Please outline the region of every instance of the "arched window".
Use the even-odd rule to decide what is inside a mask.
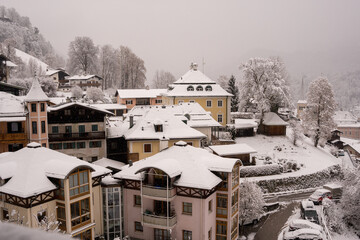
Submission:
[[[203,87],[201,86],[197,86],[196,90],[199,91],[203,91]]]
[[[192,86],[188,86],[187,91],[194,91],[194,87]]]
[[[212,87],[208,85],[207,87],[206,85],[205,91],[212,91]]]

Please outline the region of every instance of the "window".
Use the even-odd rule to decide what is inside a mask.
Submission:
[[[152,144],[144,144],[144,153],[151,153],[152,151]]]
[[[222,107],[223,105],[223,101],[222,100],[218,100],[218,107]]]
[[[191,103],[195,103],[195,101],[193,100],[188,101]]]
[[[194,87],[192,86],[188,86],[187,89],[187,91],[194,91]]]
[[[9,214],[8,209],[4,208],[2,210],[2,216],[3,220],[9,220]]]
[[[179,100],[178,103],[179,104],[183,104],[185,102],[183,100]]]
[[[13,152],[21,149],[22,147],[23,149],[23,144],[19,144],[15,143],[13,144],[9,144],[8,146],[8,150],[9,152]]]
[[[211,240],[212,238],[212,228],[210,228],[210,230],[208,232],[208,240]]]
[[[134,195],[134,206],[141,206],[141,199],[140,195]]]
[[[42,133],[46,133],[45,121],[41,121],[41,131]]]
[[[65,133],[71,134],[72,132],[72,126],[65,126]]]
[[[34,104],[31,104],[31,112],[36,112],[36,104],[32,103]]]
[[[143,227],[140,222],[135,222],[135,231],[139,232],[143,232]]]
[[[126,100],[126,105],[132,105],[133,103],[133,101],[131,100]]]
[[[90,199],[88,198],[72,203],[70,207],[71,211],[71,225],[72,227],[80,225],[81,226],[82,226],[90,222],[91,219],[90,214]]]
[[[71,114],[71,110],[69,109],[68,109],[64,110],[65,117],[66,116],[70,116]]]
[[[155,131],[156,132],[163,132],[163,125],[161,124],[157,125],[154,125]]]
[[[55,150],[63,149],[62,148],[62,143],[50,143],[49,145],[50,149]]]
[[[203,91],[203,87],[201,86],[197,86],[196,90],[199,91]]]
[[[9,122],[8,121],[7,126],[8,133],[19,133],[23,132],[22,127],[22,126],[21,122]]]
[[[98,160],[98,157],[97,156],[93,156],[92,158],[91,156],[91,162]]]
[[[156,229],[155,227],[154,232],[154,239],[169,240],[171,239],[171,235],[169,231],[170,230],[162,229]]]
[[[71,197],[84,193],[89,192],[89,175],[88,170],[81,170],[83,171],[78,170],[77,171],[69,176],[70,193],[70,197]]]
[[[55,192],[55,195],[57,199],[62,199],[63,201],[64,197],[64,180],[62,179],[58,179],[54,181],[56,181],[54,184],[58,187]]]
[[[233,218],[231,222],[231,239],[237,239],[238,233],[237,234],[238,226],[238,221],[239,217],[237,216]]]
[[[101,146],[101,141],[90,141],[89,143],[89,147],[92,148],[100,148]]]
[[[52,126],[52,133],[59,133],[59,129],[58,126]]]
[[[59,228],[64,231],[66,231],[66,218],[65,205],[61,203],[57,203],[57,209],[56,207],[57,217],[57,221],[60,222]]]
[[[208,210],[210,214],[212,212],[212,208],[213,200],[210,200],[208,203]]]
[[[192,203],[183,202],[183,214],[187,214],[191,215],[192,213]]]
[[[66,142],[68,143],[63,143],[63,149],[75,149],[75,142]]]
[[[206,85],[205,91],[212,91],[212,87],[208,85],[207,87]]]
[[[77,142],[77,149],[81,149],[86,147],[85,142]]]
[[[212,101],[211,100],[207,100],[206,102],[206,106],[209,107],[213,106],[212,105]]]
[[[92,129],[93,133],[94,131],[98,131],[98,125],[92,125]]]
[[[225,221],[216,221],[216,239],[219,240],[225,240],[227,239],[226,234],[227,236],[227,222]]]
[[[42,147],[45,147],[46,149],[46,143],[44,143],[43,142]]]
[[[37,134],[37,123],[38,122],[34,121],[32,123],[32,134]]]
[[[228,173],[224,172],[220,172],[219,175],[219,177],[223,180],[221,184],[220,189],[224,191],[227,191],[228,187]]]
[[[79,125],[78,128],[79,133],[85,133],[85,125]]]
[[[40,224],[44,219],[46,216],[46,210],[42,210],[38,212],[37,215],[37,219]]]
[[[223,122],[223,118],[222,114],[218,114],[218,121],[219,123]]]
[[[161,104],[162,103],[162,99],[156,99],[155,102],[157,104]]]
[[[183,240],[192,240],[192,231],[183,230]]]
[[[219,194],[218,192],[217,197],[217,204],[216,215],[217,217],[221,217],[226,218],[227,216],[227,206],[228,196],[225,194]]]
[[[232,188],[234,188],[239,185],[239,164],[236,164],[232,171]]]
[[[45,104],[43,103],[40,104],[41,108],[41,112],[44,112],[45,110]]]

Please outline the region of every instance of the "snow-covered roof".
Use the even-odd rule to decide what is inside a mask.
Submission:
[[[289,124],[287,123],[279,117],[276,113],[272,112],[268,112],[264,114],[263,123],[264,125],[271,126],[286,126]]]
[[[46,94],[45,94],[40,85],[39,81],[35,78],[34,77],[32,84],[32,85],[29,91],[24,100],[26,101],[24,102],[42,101],[48,101],[50,100]]]
[[[108,168],[110,167],[111,168],[120,170],[125,164],[121,162],[106,158],[102,158],[96,161],[92,162],[93,164]]]
[[[143,116],[151,109],[162,109],[162,111],[166,112],[170,115],[174,115],[176,117],[181,120],[186,120],[188,125],[191,127],[213,127],[222,126],[216,120],[212,118],[211,113],[204,110],[201,105],[195,102],[196,103],[184,103],[177,105],[150,106],[135,106],[128,112],[128,116],[132,114],[135,120],[139,117]],[[187,115],[191,118],[189,119],[184,116]]]
[[[126,131],[124,135],[127,140],[146,139],[194,139],[205,138],[206,136],[202,133],[192,128],[188,125],[178,118],[169,113],[166,109],[160,108],[149,108],[147,112],[143,116],[138,119],[133,127]],[[163,123],[162,131],[156,132],[154,126],[160,119]],[[127,121],[124,121],[125,126],[129,126],[129,120],[127,117]]]
[[[32,142],[26,147],[5,156],[0,156],[0,179],[10,179],[7,183],[0,187],[0,192],[6,193],[25,198],[39,194],[56,189],[56,186],[51,182],[49,178],[65,179],[75,168],[89,168],[92,172],[92,177],[104,175],[112,171],[103,167],[94,165],[74,157],[43,147],[38,143]]]
[[[235,119],[234,121],[235,123],[233,124],[236,129],[255,128],[258,126],[258,123],[256,119]]]
[[[23,104],[21,98],[6,92],[1,92],[0,90],[0,118],[7,117],[5,118],[14,117],[22,117],[26,116],[27,113]],[[1,121],[8,121],[3,119],[4,120],[0,120]]]
[[[61,69],[48,69],[45,74],[46,76],[50,76],[61,71],[65,73],[66,76],[69,76],[69,74],[65,71]]]
[[[351,112],[347,111],[335,111],[335,114],[333,118],[336,124],[341,126],[344,125],[353,124],[357,123],[357,119]]]
[[[5,64],[6,64],[7,67],[17,67],[17,65],[11,61],[7,60]]]
[[[212,80],[200,71],[196,69],[190,69],[189,71],[185,73],[182,77],[173,83],[176,84],[215,84],[217,83],[213,80]]]
[[[23,63],[29,64],[29,61],[33,61],[38,66],[41,71],[47,71],[45,70],[49,68],[48,64],[45,63],[39,59],[24,52],[20,50],[15,48],[15,55],[21,59]]]
[[[96,77],[100,79],[102,79],[102,78],[96,75],[74,75],[66,79],[71,80],[87,80],[91,78]]]
[[[257,151],[248,145],[244,143],[242,143],[240,144],[219,145],[213,145],[208,147],[217,154],[221,156],[225,156],[241,154],[245,154],[256,153]]]
[[[218,84],[210,84],[212,85],[206,84],[173,84],[171,89],[167,91],[167,92],[163,94],[170,97],[178,97],[182,96],[191,97],[202,97],[200,96],[207,97],[213,97],[217,96],[222,97],[231,96],[233,95],[229,93],[225,90]],[[188,86],[192,86],[194,89],[194,91],[188,91]],[[198,91],[196,90],[198,86],[200,86],[204,89],[202,91]],[[212,90],[211,91],[207,91],[205,90],[207,86],[210,86]]]
[[[307,101],[305,100],[298,100],[297,103],[300,104],[307,104]]]
[[[112,115],[114,114],[109,111],[96,107],[92,105],[78,102],[69,102],[71,103],[66,103],[58,105],[53,106],[48,108],[48,111],[56,111],[75,105],[81,106],[83,107],[92,109],[98,111],[108,114]]]
[[[107,110],[120,110],[127,109],[126,105],[119,104],[113,103],[115,104],[89,104],[92,106],[100,109]]]
[[[118,185],[120,182],[120,180],[116,179],[109,175],[105,176],[105,177],[101,179],[101,184],[104,185]]]
[[[358,143],[345,144],[347,145],[354,149],[356,152],[360,153],[360,142],[356,142]]]
[[[142,180],[142,171],[149,168],[157,168],[169,174],[171,177],[180,176],[173,184],[176,186],[196,188],[210,190],[221,182],[221,179],[215,175],[212,171],[219,172],[231,172],[234,166],[240,160],[231,158],[224,158],[210,153],[204,149],[194,147],[187,145],[183,146],[179,144],[180,146],[176,145],[162,151],[150,157],[133,163],[133,166],[128,165],[124,166],[120,172],[114,175],[115,178],[123,179]]]
[[[162,95],[163,94],[168,90],[166,89],[118,89],[115,95],[116,96],[120,95],[118,96],[121,98],[155,98]]]

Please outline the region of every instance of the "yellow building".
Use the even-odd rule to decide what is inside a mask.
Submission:
[[[102,195],[100,183],[101,178],[111,172],[111,170],[85,162],[74,157],[43,147],[38,143],[32,142],[28,146],[13,153],[10,153],[0,158],[0,179],[5,181],[0,181],[0,220],[5,220],[14,221],[31,228],[42,228],[45,224],[57,221],[60,222],[59,229],[68,234],[79,239],[92,240],[103,234],[103,222]]]
[[[169,105],[174,104],[179,104],[187,102],[196,102],[200,104],[205,110],[211,112],[212,117],[224,126],[228,123],[230,123],[231,99],[232,95],[226,91],[217,83],[209,78],[197,69],[197,64],[193,63],[191,66],[190,70],[186,73],[179,79],[170,86],[166,94],[164,94],[164,100],[165,104]]]

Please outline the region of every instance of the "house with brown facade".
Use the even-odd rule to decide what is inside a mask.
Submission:
[[[127,110],[131,110],[134,106],[143,105],[162,105],[163,103],[162,94],[166,92],[166,89],[118,89],[115,94],[116,99],[118,104],[126,105]]]

